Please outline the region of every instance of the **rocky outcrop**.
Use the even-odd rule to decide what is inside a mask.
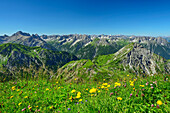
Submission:
[[[142,47],[142,45],[138,44],[134,44],[134,46],[132,50],[128,53],[122,61],[122,63],[125,67],[128,66],[132,69],[137,73],[141,72],[142,73],[149,75],[157,74],[159,72],[165,72],[170,73],[170,68],[166,68],[168,67],[166,66],[170,64],[163,58]],[[162,66],[163,65],[165,66]]]
[[[105,77],[103,78],[112,77],[116,75],[119,76],[119,73],[125,73],[123,74],[132,73],[138,75],[147,75],[152,76],[156,74],[170,74],[170,62],[160,56],[155,54],[143,47],[143,45],[135,43],[132,43],[124,47],[117,52],[113,54],[106,55],[102,55],[95,58],[91,61],[92,60],[81,60],[70,62],[62,67],[58,69],[56,78],[60,77],[68,80],[76,78],[74,77],[86,79],[85,78],[91,79],[99,77]]]

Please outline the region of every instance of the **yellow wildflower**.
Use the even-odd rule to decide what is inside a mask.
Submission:
[[[20,91],[20,89],[17,89],[17,91]]]
[[[101,86],[102,89],[106,87],[102,86]]]
[[[15,97],[13,96],[9,97],[11,98]]]
[[[48,88],[46,88],[46,91],[50,89]]]
[[[79,99],[79,102],[83,101],[81,100],[83,99]]]
[[[132,83],[129,85],[134,86],[134,84]]]
[[[13,86],[12,89],[12,90],[16,90],[15,89],[16,86]]]
[[[55,83],[58,84],[58,82]]]
[[[114,87],[119,86],[120,86],[122,85],[118,82],[115,82],[115,83]]]
[[[144,87],[144,85],[140,85],[140,87]]]
[[[72,100],[73,99],[72,96],[68,99]]]
[[[37,106],[36,106],[37,108],[39,107]]]
[[[101,85],[105,86],[109,84],[108,83],[104,83]]]
[[[91,96],[94,96],[94,94],[91,94]]]
[[[91,88],[89,92],[92,93],[94,93],[98,90],[94,88],[92,88],[92,90]]]
[[[23,97],[26,98],[28,98],[28,96]]]
[[[128,74],[127,76],[129,76]]]
[[[161,100],[158,100],[157,103],[158,105],[162,105],[163,104]]]
[[[82,96],[78,95],[77,94],[76,98],[80,98]]]
[[[22,104],[21,101],[18,105],[20,106]]]
[[[54,107],[52,106],[48,107],[51,109]]]
[[[107,85],[107,87],[110,87],[110,85]]]
[[[31,110],[33,108],[31,107],[27,108]]]
[[[99,89],[98,92],[101,92]]]
[[[81,95],[81,92],[78,92],[77,95]]]
[[[118,100],[122,100],[122,98],[121,97],[117,97]]]
[[[88,91],[88,88],[85,89]]]
[[[73,79],[76,80],[77,80],[77,78]]]

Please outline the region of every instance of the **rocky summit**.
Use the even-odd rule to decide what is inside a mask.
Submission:
[[[52,46],[42,39],[41,39],[39,35],[35,34],[30,35],[29,33],[25,33],[21,31],[19,31],[15,33],[11,36],[9,36],[5,35],[0,37],[0,44],[9,43],[15,43],[20,44],[31,47],[35,47],[36,46],[51,50],[57,50],[56,48]]]

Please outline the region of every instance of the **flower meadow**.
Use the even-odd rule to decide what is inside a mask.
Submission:
[[[160,75],[148,77],[142,78],[144,77],[138,77],[130,75],[125,75],[121,78],[117,78],[117,80],[105,79],[94,81],[79,82],[79,78],[75,78],[70,82],[59,80],[53,80],[35,79],[25,80],[5,81],[7,82],[1,81],[0,84],[0,113],[11,113],[18,112],[16,113],[25,112],[23,113],[29,112],[33,112],[52,113],[50,112],[71,113],[127,113],[132,112],[138,113],[145,112],[166,113],[170,112],[170,83],[168,79],[165,80],[163,76]]]

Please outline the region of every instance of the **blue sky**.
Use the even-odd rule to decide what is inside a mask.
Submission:
[[[43,34],[76,34],[74,33],[81,34],[113,34],[136,35],[159,36],[170,36],[170,1],[166,0],[106,0],[0,0],[0,35],[6,34],[10,35],[20,30],[25,32]]]

